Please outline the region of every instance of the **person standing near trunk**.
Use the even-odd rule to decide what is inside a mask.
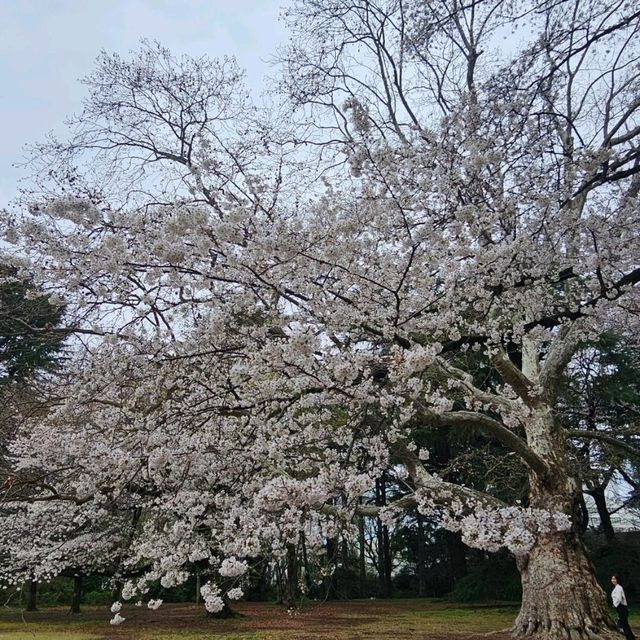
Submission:
[[[614,608],[616,609],[618,616],[618,625],[625,635],[626,640],[635,640],[635,636],[629,626],[628,619],[628,611],[626,598],[623,587],[620,583],[618,576],[614,575],[611,578],[611,583],[614,587],[611,595]]]

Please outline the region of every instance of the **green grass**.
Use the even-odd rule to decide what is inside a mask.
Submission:
[[[64,627],[61,625],[55,625],[39,623],[20,622],[12,624],[4,623],[0,625],[0,637],[3,640],[95,640],[102,636],[80,629],[74,629],[70,627]]]
[[[38,625],[32,628],[29,624],[29,630],[21,631],[8,631],[0,630],[0,637],[4,640],[96,640],[101,636],[79,632],[41,630]]]
[[[412,616],[427,623],[429,627],[452,631],[463,631],[472,630],[479,633],[508,628],[512,625],[517,613],[517,607],[483,608],[461,609],[451,608],[432,611],[428,610],[413,612]]]
[[[212,633],[205,631],[195,631],[151,632],[149,631],[136,635],[136,639],[143,640],[241,640],[282,640],[280,639],[291,636],[285,636],[280,633],[275,634],[270,632],[260,633],[237,633],[233,632],[220,634]]]
[[[18,630],[16,625],[0,625],[0,639],[5,640],[102,640],[115,636],[116,631],[107,624],[99,631],[92,633],[69,629],[52,629],[50,625],[44,624],[20,623],[24,626],[24,630]],[[139,640],[279,640],[292,637],[288,634],[267,632],[263,633],[211,633],[207,631],[145,631],[135,630],[132,636]],[[129,638],[132,630],[121,626],[116,632],[124,638]]]

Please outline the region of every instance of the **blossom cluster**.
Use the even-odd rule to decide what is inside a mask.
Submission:
[[[201,587],[200,592],[203,598],[206,610],[211,613],[221,612],[224,607],[224,602],[219,588],[211,583],[207,583]]]
[[[494,506],[488,500],[483,503],[476,499],[454,499],[449,502],[446,508],[438,507],[428,492],[418,492],[418,508],[421,513],[438,517],[445,529],[460,532],[464,543],[471,547],[493,552],[505,547],[516,556],[528,554],[539,539],[550,534],[566,532],[571,529],[571,519],[566,513],[544,509],[522,507],[517,505],[507,506]]]

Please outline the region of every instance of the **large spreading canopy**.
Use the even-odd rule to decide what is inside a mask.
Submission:
[[[243,560],[268,550],[281,555],[302,533],[316,545],[360,508],[360,500],[384,471],[395,476],[401,497],[382,516],[416,508],[436,515],[468,543],[491,551],[505,545],[517,556],[525,590],[516,632],[587,639],[606,635],[612,624],[586,558],[577,521],[579,483],[571,469],[571,439],[555,416],[559,378],[581,342],[607,331],[631,331],[637,319],[640,100],[638,14],[629,2],[446,2],[310,0],[299,4],[291,18],[296,44],[283,56],[288,70],[283,87],[298,108],[283,120],[284,106],[268,112],[249,104],[233,61],[179,58],[149,43],[131,60],[104,54],[86,82],[89,94],[67,141],[42,144],[35,160],[41,180],[27,207],[5,217],[14,260],[67,304],[78,357],[52,386],[55,408],[29,426],[12,445],[14,468],[3,506],[14,527],[1,533],[10,549],[37,521],[44,524],[37,553],[19,554],[12,575],[53,576],[81,546],[99,559],[117,547],[123,572],[142,573],[130,594],[157,578],[167,587],[185,580],[190,563],[206,560],[228,577],[241,574]],[[528,505],[506,504],[488,486],[464,487],[432,474],[415,433],[424,428],[479,431],[515,455],[530,482]],[[127,523],[121,537],[105,535],[113,520]],[[524,24],[530,32],[502,41],[505,34]],[[208,605],[219,607],[218,591],[210,584]],[[82,546],[87,535],[106,543]],[[73,554],[57,553],[60,539]]]

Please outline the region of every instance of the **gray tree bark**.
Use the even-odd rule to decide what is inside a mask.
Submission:
[[[583,542],[581,523],[580,486],[570,474],[566,454],[566,433],[554,422],[552,409],[547,406],[538,406],[532,420],[526,427],[529,446],[547,463],[549,470],[542,478],[532,470],[529,475],[530,507],[571,514],[572,528],[564,532],[552,531],[539,537],[529,553],[517,558],[523,589],[522,606],[512,632],[517,637],[538,637],[547,640],[595,640],[618,637],[603,591],[597,582]]]

